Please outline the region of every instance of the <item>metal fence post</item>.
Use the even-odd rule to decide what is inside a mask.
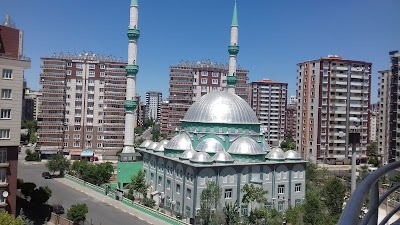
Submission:
[[[377,225],[378,221],[378,216],[379,204],[379,186],[378,181],[372,185],[370,193],[370,205],[369,210],[373,210],[373,213],[368,225]]]

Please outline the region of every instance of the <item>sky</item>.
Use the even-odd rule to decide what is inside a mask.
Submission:
[[[346,59],[373,62],[372,102],[377,101],[378,71],[389,68],[388,51],[400,50],[400,31],[399,27],[400,15],[400,0],[237,0],[238,10],[240,52],[238,56],[238,63],[242,68],[250,70],[249,81],[257,81],[265,78],[288,83],[289,95],[296,95],[296,63],[332,55],[339,55]],[[164,98],[168,97],[169,81],[169,66],[177,64],[181,60],[199,61],[206,58],[219,63],[227,63],[229,58],[227,50],[230,38],[230,27],[233,11],[234,0],[139,0],[139,28],[141,32],[139,42],[137,63],[140,67],[137,80],[137,92],[143,97],[147,91],[161,91]],[[101,1],[97,0],[70,0],[66,1],[44,0],[37,1],[29,0],[0,0],[0,23],[4,22],[7,13],[16,26],[24,31],[24,54],[32,59],[32,67],[24,73],[29,88],[36,90],[40,89],[39,80],[41,58],[60,52],[79,53],[83,51],[91,51],[97,54],[111,55],[127,60],[127,52],[128,40],[126,34],[129,22],[129,10],[130,0]]]

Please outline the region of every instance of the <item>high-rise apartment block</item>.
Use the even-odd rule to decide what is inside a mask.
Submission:
[[[355,117],[361,120],[361,124],[359,128],[361,132],[361,142],[357,149],[357,157],[361,159],[365,159],[367,155],[367,146],[369,142],[370,114],[371,68],[372,64],[368,62],[349,60],[344,59],[340,57],[331,55],[326,58],[322,58],[304,62],[298,64],[297,75],[297,96],[298,100],[297,109],[297,150],[302,153],[303,158],[308,159],[315,162],[319,159],[325,159],[331,161],[346,159],[346,147],[349,142],[347,133],[349,132],[349,117]],[[347,156],[351,156],[351,149],[347,154]]]
[[[292,95],[293,96],[288,97],[288,105],[294,105],[292,104],[296,105],[297,103],[297,97]]]
[[[31,89],[27,88],[24,91],[23,103],[22,112],[22,120],[37,120],[37,116],[39,111],[41,93],[37,91],[29,90]]]
[[[10,20],[8,16],[6,22],[0,28],[0,116],[0,211],[6,210],[11,214],[16,215],[17,172],[18,160],[18,150],[20,143],[20,136],[22,107],[24,70],[30,68],[31,64],[30,59],[23,57],[22,46],[22,31],[16,28]]]
[[[42,154],[54,154],[60,150],[69,151],[71,156],[79,155],[82,149],[92,149],[102,155],[115,155],[115,151],[122,150],[124,141],[125,113],[124,105],[126,86],[126,79],[125,62],[109,56],[102,56],[91,53],[83,53],[78,55],[61,54],[50,57],[42,58],[43,63],[41,67],[43,71],[40,75],[41,95],[40,113],[38,117],[38,141]]]
[[[145,116],[145,121],[150,119],[159,121],[161,118],[161,108],[162,98],[162,94],[161,92],[149,91],[150,92],[146,92],[146,97]]]
[[[269,143],[270,145],[277,146],[285,139],[286,117],[287,93],[288,83],[277,82],[270,80],[261,80],[263,81],[252,82],[251,85],[252,88],[251,93],[250,105],[256,113],[257,116],[260,121],[261,125],[261,131],[265,134],[265,138]]]
[[[375,104],[371,104],[370,115],[370,142],[375,142],[377,141],[378,125],[378,103],[373,103]]]
[[[286,121],[285,126],[286,124],[285,134],[285,138],[291,137],[295,142],[297,139],[296,135],[297,127],[297,103],[294,104],[288,104],[286,110]]]
[[[379,110],[378,125],[378,152],[383,155],[384,161],[385,163],[395,161],[400,155],[400,130],[398,123],[400,120],[400,94],[399,90],[400,86],[399,75],[400,53],[399,51],[389,52],[390,62],[390,69],[382,71],[380,71],[378,98],[379,99],[378,106]]]
[[[227,78],[229,69],[227,64],[221,64],[213,63],[207,60],[196,62],[191,62],[183,61],[175,65],[170,67],[170,78],[169,101],[168,124],[164,124],[164,128],[161,126],[161,133],[166,135],[170,138],[173,136],[175,128],[180,128],[180,121],[184,116],[189,107],[202,96],[208,93],[216,91],[224,91],[227,87]],[[236,84],[235,93],[248,102],[248,92],[247,75],[250,71],[237,67],[235,75],[237,80]],[[161,120],[167,120],[162,118]]]

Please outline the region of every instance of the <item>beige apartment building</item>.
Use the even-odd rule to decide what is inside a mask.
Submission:
[[[251,94],[250,104],[257,116],[261,124],[260,128],[261,132],[265,133],[265,139],[273,146],[280,146],[280,143],[285,139],[286,117],[287,93],[288,84],[286,83],[277,82],[270,80],[260,80],[262,81],[252,82],[251,85]]]
[[[0,211],[6,210],[13,215],[17,215],[16,206],[17,180],[18,153],[20,142],[20,137],[22,109],[24,70],[30,68],[31,63],[30,59],[23,56],[22,46],[23,32],[15,27],[15,25],[11,22],[8,16],[7,21],[2,25],[0,25],[0,114]]]
[[[161,127],[161,134],[165,134],[170,138],[173,136],[175,128],[180,128],[180,121],[184,116],[189,107],[202,96],[208,93],[216,91],[224,91],[227,85],[228,65],[215,63],[204,59],[203,61],[195,62],[182,61],[176,65],[170,67],[169,98],[169,112],[161,115],[167,115],[169,119],[161,118],[161,121],[169,121]],[[235,74],[237,81],[235,93],[248,102],[248,92],[247,75],[250,71],[238,67]]]
[[[43,71],[40,75],[41,95],[40,113],[38,117],[38,142],[42,156],[54,154],[60,151],[70,153],[71,157],[79,157],[83,149],[93,150],[95,155],[112,156],[124,146],[125,110],[123,104],[125,99],[126,83],[126,73],[125,68],[126,62],[109,56],[102,56],[87,52],[84,52],[78,55],[60,54],[42,58],[43,65],[41,67]]]
[[[344,160],[346,158],[346,144],[348,147],[347,133],[349,126],[349,119],[345,118],[355,117],[361,120],[360,131],[361,129],[361,143],[357,147],[357,157],[361,160],[366,159],[367,153],[367,147],[370,138],[369,134],[370,130],[370,101],[371,79],[371,70],[372,64],[368,62],[349,60],[344,59],[338,56],[331,55],[327,57],[300,63],[297,66],[297,121],[298,125],[296,139],[297,149],[301,154],[303,158],[315,162],[318,160],[325,159],[329,162],[333,163],[337,160]],[[347,155],[351,157],[351,147]]]

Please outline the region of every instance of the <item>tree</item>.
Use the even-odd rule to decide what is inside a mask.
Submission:
[[[150,208],[154,208],[155,204],[155,200],[154,200],[150,198],[144,197],[142,200],[143,205]]]
[[[39,153],[35,151],[33,152],[29,149],[28,149],[24,152],[26,153],[25,160],[28,161],[40,161],[40,157]]]
[[[201,192],[200,199],[200,212],[199,212],[201,220],[202,220],[202,224],[211,224],[215,223],[217,219],[217,215],[216,211],[218,210],[218,205],[222,194],[222,190],[218,185],[213,182],[208,182],[207,185],[206,189],[205,189]]]
[[[324,224],[320,222],[323,220],[322,219],[324,216],[324,207],[322,202],[320,192],[315,188],[317,187],[309,187],[309,188],[306,193],[306,197],[304,207],[304,211],[306,216],[304,218],[304,222],[307,224],[313,225]]]
[[[20,217],[15,218],[11,215],[9,214],[5,211],[1,212],[0,213],[0,224],[9,225],[25,225],[25,224],[22,218]]]
[[[160,141],[161,136],[160,135],[160,126],[159,124],[155,124],[152,129],[151,134],[152,132],[152,141],[156,142]]]
[[[85,203],[83,204],[77,204],[73,205],[68,209],[67,214],[67,219],[73,221],[74,223],[78,223],[82,222],[86,220],[86,215],[88,212],[88,208],[86,204]]]
[[[246,204],[250,204],[251,208],[250,206],[251,210],[252,210],[255,204],[256,203],[263,204],[267,203],[267,200],[265,196],[268,192],[269,191],[264,191],[262,187],[255,187],[252,183],[250,186],[247,182],[243,187],[241,191],[243,194],[244,192],[242,199],[242,203]]]
[[[281,149],[285,151],[290,150],[292,150],[296,148],[296,145],[292,137],[289,137],[287,138],[283,141],[282,141],[280,145]]]
[[[53,174],[58,171],[61,177],[64,176],[64,172],[70,167],[70,161],[63,156],[64,155],[57,154],[52,156],[51,156],[47,163],[46,162],[46,166],[50,172],[51,171]]]
[[[225,208],[224,206],[223,211],[225,216],[225,220],[227,225],[234,225],[238,223],[239,221],[239,208],[237,200],[234,204],[230,203],[225,203]]]
[[[73,170],[78,177],[82,179],[85,172],[88,169],[89,165],[87,160],[77,160],[72,163],[71,170]]]
[[[31,182],[26,182],[21,185],[21,192],[22,194],[26,199],[30,197],[31,193],[35,190],[36,186],[37,185]]]
[[[26,225],[34,225],[34,222],[29,219],[24,213],[23,209],[21,208],[19,215],[20,215],[19,217],[23,220],[23,224]]]
[[[30,194],[31,198],[30,202],[33,203],[38,204],[42,204],[46,203],[51,196],[52,194],[52,190],[47,186],[43,186],[45,187],[41,187],[37,189],[36,189]]]
[[[296,206],[294,207],[289,207],[289,208],[285,213],[287,222],[292,225],[304,225],[304,207],[302,206]]]
[[[371,142],[368,147],[368,162],[369,164],[373,164],[374,167],[378,167],[380,163],[377,152],[378,147],[377,142]]]
[[[98,179],[96,183],[94,184],[99,185],[106,183],[108,183],[111,177],[113,172],[114,172],[114,169],[111,163],[109,162],[105,162],[107,163],[103,163],[95,165],[96,169],[96,171]]]
[[[345,195],[346,191],[346,187],[339,178],[335,177],[333,177],[327,181],[324,186],[321,193],[323,198],[324,203],[327,207],[330,212],[330,215],[339,215],[342,213],[342,209]]]
[[[17,181],[17,189],[21,189],[21,187],[24,182],[24,180],[20,178],[18,178]]]
[[[145,179],[145,175],[144,171],[140,170],[139,169],[138,173],[131,178],[131,182],[129,185],[131,191],[134,192],[141,194],[144,198],[146,196],[147,190],[149,186],[148,184],[147,186]]]

